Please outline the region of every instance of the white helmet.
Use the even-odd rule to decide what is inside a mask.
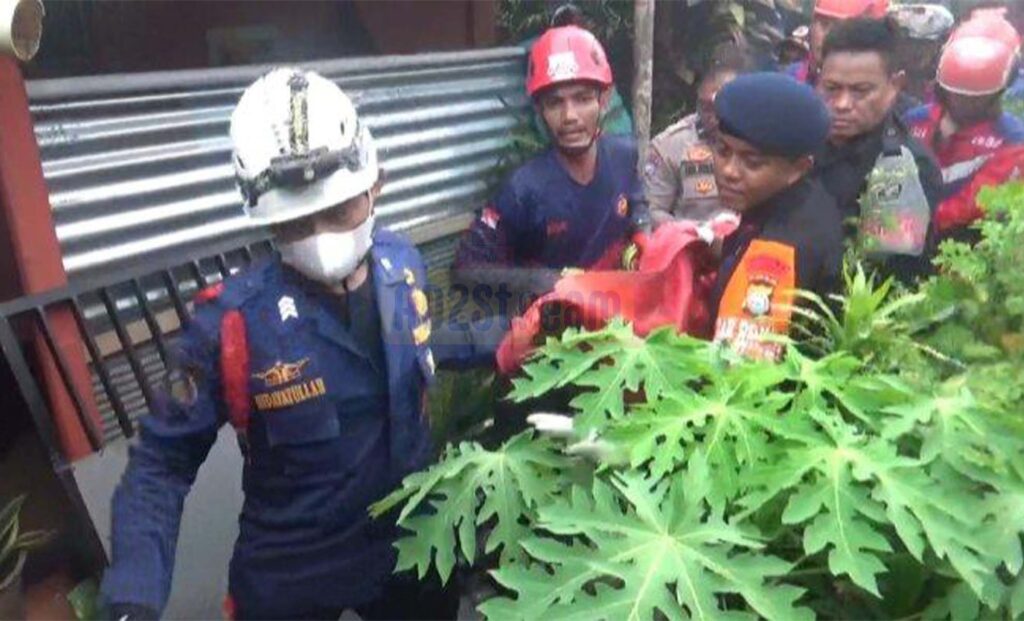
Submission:
[[[230,128],[236,177],[245,201],[246,212],[256,223],[266,225],[298,219],[337,205],[371,189],[378,179],[377,153],[369,131],[359,120],[352,102],[337,85],[316,73],[295,68],[278,68],[264,75],[246,89],[232,114]]]

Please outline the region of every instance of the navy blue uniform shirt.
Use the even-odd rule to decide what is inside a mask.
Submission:
[[[227,312],[240,312],[246,326],[249,357],[248,393],[250,404],[242,485],[245,496],[229,578],[229,591],[240,609],[283,618],[302,610],[355,606],[375,598],[393,570],[395,527],[386,521],[370,521],[366,507],[395,488],[403,476],[427,464],[430,452],[424,392],[434,373],[434,358],[472,364],[493,360],[493,352],[455,339],[432,343],[425,293],[426,275],[420,254],[406,240],[385,231],[378,231],[370,254],[371,276],[362,287],[372,287],[374,300],[352,299],[347,312],[340,312],[337,299],[274,259],[226,280],[219,296],[198,304],[180,339],[178,367],[187,380],[140,422],[139,442],[132,447],[129,465],[113,499],[112,562],[103,580],[103,595],[109,603],[134,604],[162,611],[168,596],[184,499],[228,415],[221,370],[222,320]],[[379,323],[367,331],[368,309],[376,308]],[[370,343],[362,335],[376,327],[380,343]]]
[[[557,269],[569,267],[589,268],[602,259],[611,248],[625,243],[632,231],[634,211],[644,208],[642,185],[637,173],[637,150],[633,138],[624,136],[603,136],[598,139],[595,175],[589,184],[583,186],[572,179],[551,149],[529,160],[513,173],[500,190],[493,204],[485,208],[463,239],[457,254],[456,267],[495,265],[511,267],[539,267]]]

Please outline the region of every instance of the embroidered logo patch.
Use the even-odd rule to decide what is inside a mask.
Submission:
[[[301,378],[303,369],[310,362],[308,357],[291,363],[284,363],[278,360],[275,365],[264,371],[252,374],[254,378],[262,380],[268,388],[276,387],[296,380]]]
[[[428,312],[428,301],[427,297],[423,291],[419,289],[413,289],[410,296],[416,311],[420,316],[425,316]]]
[[[284,385],[302,379],[303,371],[309,362],[309,358],[305,358],[289,363],[278,361],[269,369],[253,374],[254,378],[262,380],[267,388],[285,387],[267,392],[255,394],[253,399],[257,409],[263,411],[279,409],[293,406],[311,399],[320,397],[326,394],[326,388],[324,379],[319,377],[296,384]]]
[[[418,346],[424,344],[429,340],[431,332],[431,324],[430,320],[426,320],[413,330],[413,336],[414,344]]]
[[[777,360],[783,352],[782,344],[767,337],[771,335],[783,336],[789,331],[795,283],[795,248],[781,243],[755,239],[750,244],[729,280],[719,305],[714,342],[728,343],[732,349],[747,357],[762,360]]]
[[[621,217],[626,217],[628,214],[628,201],[625,195],[620,195],[616,207],[616,213]]]

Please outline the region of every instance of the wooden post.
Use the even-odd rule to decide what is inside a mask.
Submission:
[[[639,155],[638,162],[638,174],[642,175],[646,159],[646,153],[650,139],[652,98],[653,66],[654,24],[655,0],[634,0],[634,73],[633,96],[633,115]]]

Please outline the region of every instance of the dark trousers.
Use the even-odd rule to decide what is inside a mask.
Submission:
[[[434,576],[425,581],[418,581],[414,573],[404,572],[391,578],[378,598],[352,608],[365,621],[445,621],[457,619],[459,606],[459,592],[454,576],[444,588]],[[284,618],[298,620],[321,621],[337,621],[347,608],[320,609],[315,608],[304,610],[300,609]],[[271,619],[257,611],[247,611],[240,608],[236,611],[235,619],[242,620]],[[280,619],[280,615],[273,618]]]

